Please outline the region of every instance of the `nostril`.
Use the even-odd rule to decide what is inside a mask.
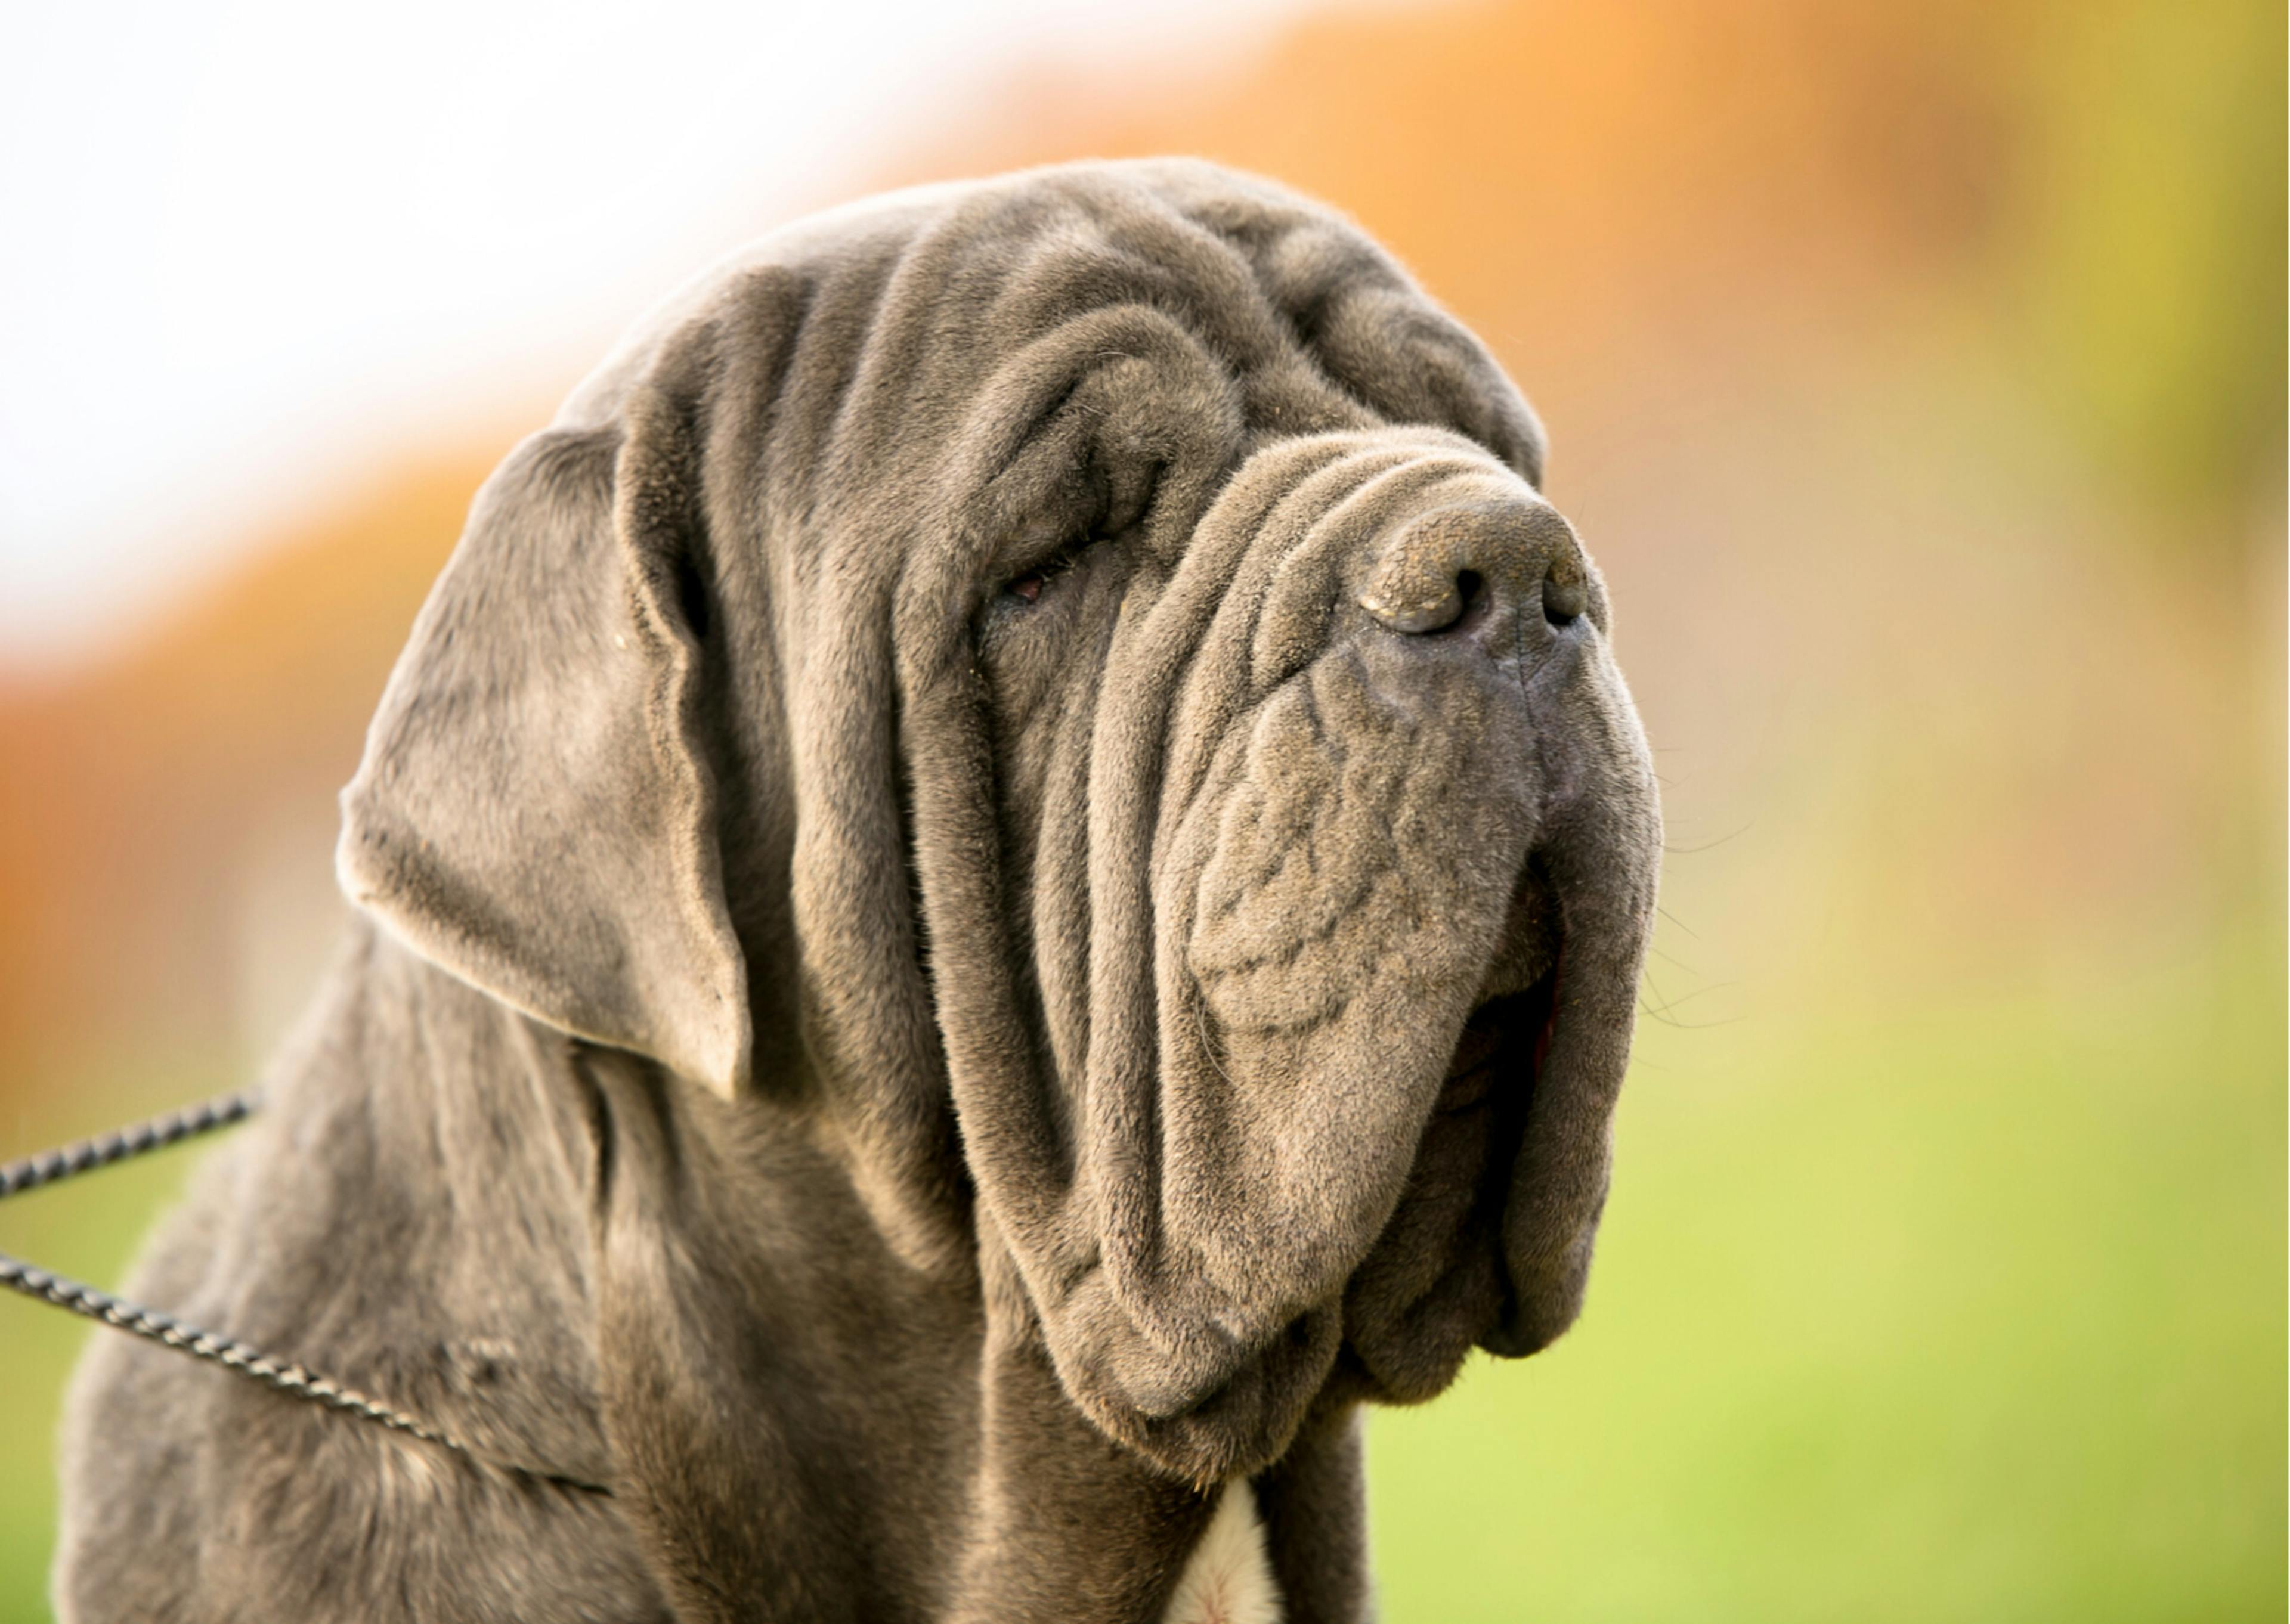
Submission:
[[[1477,571],[1465,570],[1459,572],[1455,580],[1455,590],[1461,604],[1461,618],[1468,618],[1481,605],[1485,591],[1485,582]]]
[[[1563,582],[1547,577],[1542,584],[1541,598],[1542,612],[1547,622],[1555,627],[1563,628],[1573,624],[1587,609],[1587,591],[1582,582]]]

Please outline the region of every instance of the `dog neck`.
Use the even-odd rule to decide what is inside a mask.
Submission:
[[[843,1164],[798,1109],[764,1099],[729,1106],[629,1055],[570,1041],[474,993],[380,939],[354,983],[360,1000],[406,982],[396,1026],[344,1014],[308,1075],[284,1079],[275,1131],[286,1133],[345,1087],[365,1091],[375,1131],[433,1150],[385,1157],[410,1210],[515,1211],[522,1220],[458,1231],[413,1264],[427,1277],[478,1283],[453,1325],[428,1327],[429,1345],[486,1348],[488,1381],[453,1388],[441,1420],[516,1445],[542,1465],[604,1471],[651,1576],[683,1617],[1198,1620],[1351,1619],[1365,1608],[1357,1449],[1349,1410],[1331,1407],[1285,1459],[1255,1479],[1200,1488],[1166,1477],[1097,1431],[1066,1396],[1023,1297],[930,1276],[901,1262],[873,1227]],[[504,1284],[591,1314],[594,1333],[549,1340],[499,1319]],[[403,1008],[420,1011],[421,1074],[406,1076]],[[499,1396],[571,1392],[579,1404],[494,1404]],[[455,1159],[453,1144],[509,1144],[505,1158]],[[364,1180],[336,1181],[332,1204],[372,1197]],[[370,1038],[394,1045],[388,1056],[356,1053]]]
[[[1187,1563],[1164,1616],[1164,1624],[1277,1624],[1283,1612],[1265,1548],[1264,1530],[1246,1484],[1231,1484],[1223,1489],[1214,1515]]]

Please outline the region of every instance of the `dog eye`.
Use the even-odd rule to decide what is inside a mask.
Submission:
[[[1003,583],[1002,594],[1029,604],[1037,602],[1053,580],[1075,568],[1085,551],[1106,538],[1093,526],[1029,569]]]
[[[1000,595],[1029,605],[1038,603],[1055,579],[1075,569],[1091,548],[1119,540],[1141,526],[1157,495],[1164,469],[1157,462],[1149,469],[1141,485],[1120,500],[1101,492],[1093,514],[1077,529],[1068,530],[1063,544],[1001,585]]]

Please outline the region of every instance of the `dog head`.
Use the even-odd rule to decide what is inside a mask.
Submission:
[[[989,1285],[1037,1322],[1069,1396],[1104,1430],[1172,1472],[1206,1481],[1272,1460],[1324,1390],[1419,1399],[1449,1381],[1470,1347],[1532,1352],[1576,1314],[1606,1184],[1608,1116],[1624,1068],[1654,889],[1659,819],[1645,748],[1611,652],[1605,588],[1569,526],[1538,493],[1543,442],[1532,413],[1481,347],[1352,226],[1287,192],[1201,164],[1085,165],[901,196],[795,228],[709,277],[643,332],[489,481],[392,681],[346,804],[340,869],[352,898],[452,973],[571,1034],[638,1052],[748,1110],[785,1106],[833,1142],[885,1236],[920,1267],[981,1256]]]

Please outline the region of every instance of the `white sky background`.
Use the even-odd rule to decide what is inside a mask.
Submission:
[[[279,0],[82,4],[4,0],[0,12],[0,673],[66,663],[133,633],[162,603],[235,556],[340,477],[363,478],[394,449],[449,440],[570,386],[627,322],[710,259],[773,222],[860,188],[871,169],[1021,64],[1070,62],[1093,76],[1242,55],[1308,0],[1160,0],[1150,7],[1095,0],[830,0],[803,5],[403,0],[385,9]]]

